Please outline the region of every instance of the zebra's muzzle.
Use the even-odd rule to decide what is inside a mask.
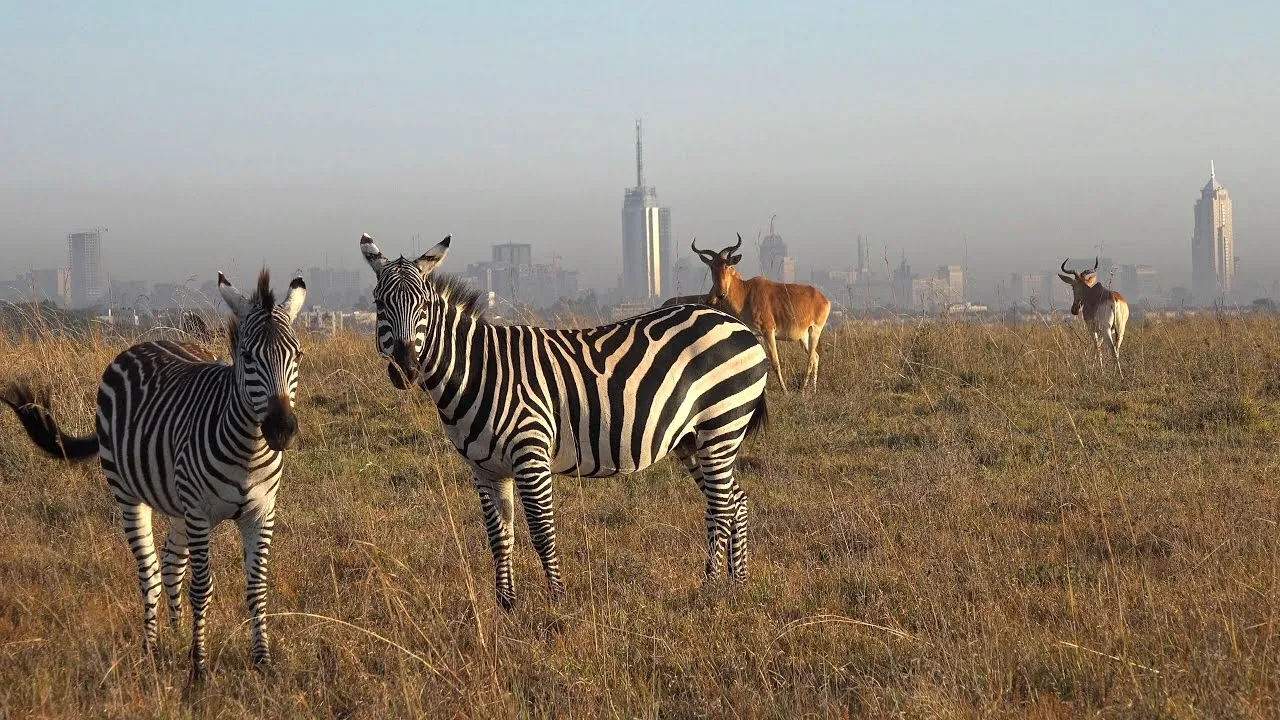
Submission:
[[[279,397],[272,397],[268,402],[268,409],[261,425],[264,439],[269,448],[276,451],[283,451],[289,448],[297,432],[297,418],[288,401]]]
[[[400,390],[404,390],[413,384],[417,376],[417,366],[410,346],[402,341],[396,341],[392,355],[392,361],[388,365],[388,376],[393,386]]]

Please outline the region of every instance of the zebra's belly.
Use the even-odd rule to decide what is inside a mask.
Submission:
[[[100,460],[109,485],[119,501],[143,503],[171,517],[181,517],[191,513],[215,523],[240,515],[247,511],[273,507],[281,473],[281,454],[228,465],[198,456],[195,450],[183,446],[175,454],[172,443],[165,438],[153,437],[147,442],[145,435],[116,437],[109,432],[100,432]]]

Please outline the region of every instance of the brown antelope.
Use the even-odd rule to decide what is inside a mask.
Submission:
[[[809,285],[781,283],[759,276],[744,280],[734,267],[743,257],[736,253],[741,247],[742,239],[739,233],[737,244],[715,252],[698,249],[694,238],[692,249],[711,270],[713,287],[705,303],[730,313],[759,333],[784,393],[788,390],[781,371],[776,341],[779,337],[784,340],[796,340],[804,344],[809,354],[808,366],[800,385],[802,390],[807,387],[811,378],[815,390],[818,365],[818,342],[830,312],[830,303],[819,290]]]
[[[1102,347],[1104,337],[1115,363],[1117,372],[1122,376],[1119,354],[1129,314],[1128,303],[1121,293],[1108,289],[1099,283],[1096,274],[1099,262],[1096,257],[1094,268],[1075,273],[1067,268],[1068,257],[1061,265],[1060,279],[1072,287],[1073,294],[1072,315],[1078,315],[1082,313],[1087,326],[1094,336],[1099,366],[1103,367]]]

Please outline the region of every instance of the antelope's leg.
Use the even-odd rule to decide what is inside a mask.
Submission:
[[[766,350],[781,387],[783,393],[789,392],[787,386],[782,374],[776,339],[776,329],[771,329],[764,333],[765,338],[767,339]]]

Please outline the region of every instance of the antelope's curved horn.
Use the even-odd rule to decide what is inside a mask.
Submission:
[[[1070,258],[1066,258],[1060,266],[1063,273],[1072,274],[1071,271],[1066,268],[1066,265]]]
[[[704,257],[713,257],[716,255],[713,251],[698,249],[696,246],[696,236],[694,236],[691,245],[692,250],[697,254]]]
[[[736,233],[737,235],[737,243],[728,251],[732,254],[741,248],[743,241],[740,233]]]
[[[1095,270],[1095,273],[1099,266],[1099,259],[1096,255],[1095,258],[1095,264],[1093,268],[1094,272]]]

